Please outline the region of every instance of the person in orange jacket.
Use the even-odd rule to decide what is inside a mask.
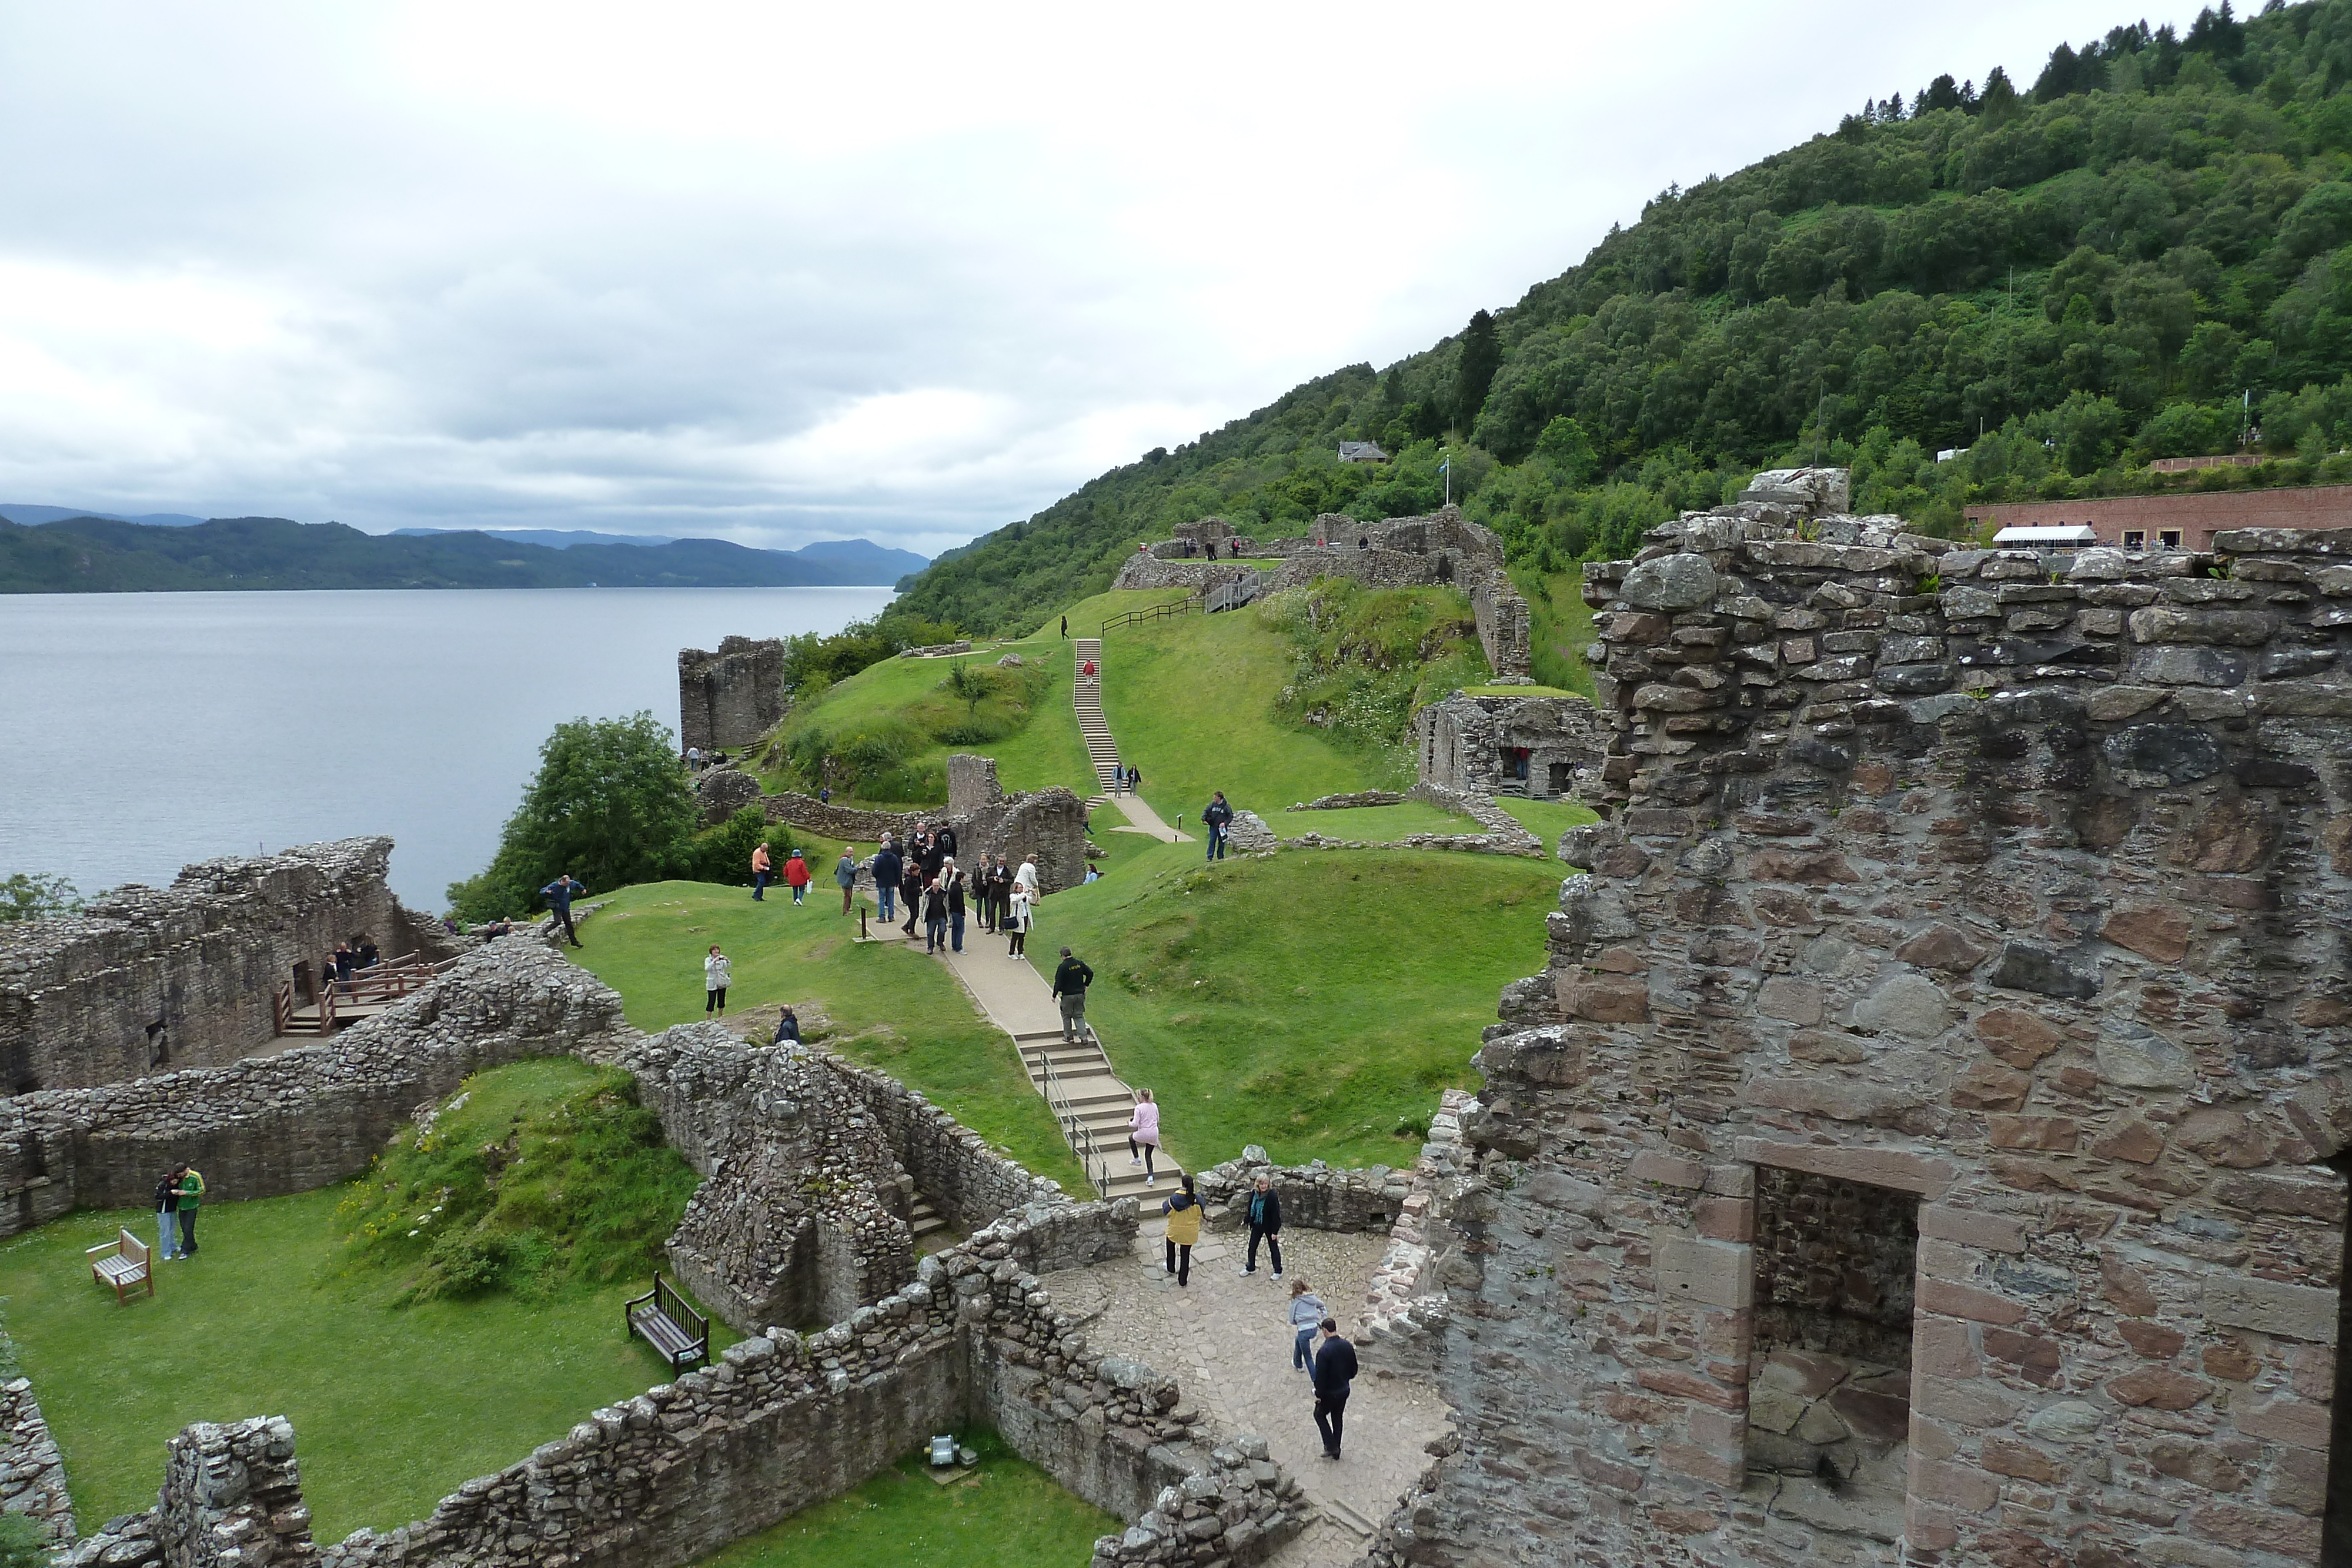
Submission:
[[[772,879],[772,863],[768,844],[763,841],[755,848],[751,857],[751,867],[754,876],[754,890],[752,895],[754,901],[763,901],[763,890]]]

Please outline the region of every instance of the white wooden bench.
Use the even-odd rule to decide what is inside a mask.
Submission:
[[[121,1229],[114,1242],[87,1250],[96,1282],[112,1287],[118,1295],[118,1305],[125,1303],[129,1293],[143,1284],[151,1298],[154,1293],[149,1247],[127,1229]]]

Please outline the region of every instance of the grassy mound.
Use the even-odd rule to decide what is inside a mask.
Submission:
[[[1077,1563],[1086,1561],[1095,1538],[1120,1531],[1120,1521],[1065,1491],[1041,1470],[1012,1455],[996,1433],[977,1428],[962,1438],[982,1455],[977,1470],[961,1482],[942,1487],[929,1480],[920,1456],[911,1456],[845,1494],[808,1509],[703,1561],[705,1568],[1029,1568],[1041,1563]]]
[[[613,896],[583,929],[584,949],[564,951],[622,995],[629,1021],[650,1031],[704,1017],[702,956],[717,942],[733,961],[730,1009],[772,1021],[774,1004],[791,1002],[802,1010],[806,1036],[856,1061],[879,1068],[925,1093],[1025,1167],[1080,1193],[1086,1183],[1043,1102],[1031,1088],[1003,1035],[980,1016],[954,977],[918,948],[855,943],[856,919],[841,917],[837,892],[827,880],[828,852],[808,904],[796,908],[776,890],[756,904],[743,891],[698,883],[664,883],[626,889]]]
[[[826,785],[844,800],[890,806],[939,803],[946,799],[946,758],[955,750],[977,750],[994,756],[1034,727],[1040,732],[1027,747],[1009,747],[1025,763],[1033,752],[1045,764],[1060,727],[1076,743],[1075,718],[1056,727],[1046,715],[1068,715],[1068,651],[1065,647],[1025,653],[1019,666],[1001,666],[1002,651],[993,649],[956,660],[885,660],[829,688],[822,697],[796,711],[781,729],[769,768],[772,787],[814,791]]]
[[[1456,688],[1485,681],[1490,673],[1466,596],[1448,588],[1371,590],[1343,577],[1277,593],[1252,612],[1262,623],[1281,631],[1297,662],[1275,708],[1286,722],[1326,733],[1339,745],[1363,753],[1399,781],[1409,781],[1413,772],[1408,742],[1412,711]]]
[[[1401,1162],[1417,1152],[1420,1126],[1444,1087],[1475,1085],[1470,1061],[1503,984],[1540,969],[1545,960],[1543,915],[1555,903],[1562,869],[1555,862],[1403,851],[1297,852],[1204,867],[1200,844],[1152,845],[1106,880],[1045,899],[1030,946],[1041,969],[1068,943],[1098,974],[1087,1008],[1123,1077],[1158,1092],[1171,1149],[1191,1166],[1217,1162],[1255,1141],[1286,1164],[1320,1157],[1339,1165]]]
[[[429,1128],[406,1127],[354,1186],[336,1214],[345,1237],[347,1270],[390,1271],[402,1279],[400,1301],[472,1298],[500,1290],[536,1300],[578,1282],[643,1281],[662,1266],[662,1247],[699,1179],[665,1140],[656,1116],[638,1103],[635,1082],[627,1073],[562,1058],[516,1063],[475,1076],[440,1111]]]

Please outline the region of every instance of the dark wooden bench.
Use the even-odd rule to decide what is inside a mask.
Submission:
[[[126,1303],[128,1294],[143,1285],[151,1298],[154,1293],[150,1249],[126,1228],[119,1230],[116,1241],[86,1250],[96,1281],[115,1289],[119,1305]]]
[[[650,1291],[625,1302],[626,1324],[631,1333],[643,1335],[677,1373],[709,1363],[709,1319],[694,1310],[667,1281],[656,1274]]]

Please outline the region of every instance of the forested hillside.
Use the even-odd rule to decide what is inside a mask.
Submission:
[[[2150,488],[2152,457],[2230,452],[2247,441],[2277,461],[2177,481],[2210,485],[2352,479],[2352,0],[2314,0],[2241,20],[2225,4],[2181,34],[2133,23],[2081,47],[2062,44],[2026,91],[1994,70],[1980,86],[1943,76],[1912,97],[1873,99],[1822,135],[1736,173],[1664,193],[1574,267],[1445,341],[1376,373],[1369,364],[1344,368],[1173,451],[1156,450],[913,577],[892,612],[990,631],[1030,625],[1053,606],[1104,587],[1132,543],[1207,513],[1259,534],[1290,531],[1322,510],[1394,516],[1436,506],[1443,452],[1466,513],[1501,530],[1518,567],[1554,572],[1593,552],[1618,553],[1679,507],[1714,505],[1758,466],[1818,455],[1854,466],[1858,504],[1953,532],[1969,501]],[[1391,465],[1340,465],[1340,439],[1377,439],[1398,455]]]

